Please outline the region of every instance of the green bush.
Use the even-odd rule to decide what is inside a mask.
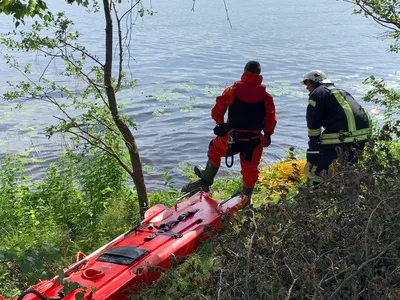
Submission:
[[[116,163],[101,152],[93,148],[85,152],[75,152],[67,151],[58,164],[52,165],[39,183],[31,183],[24,168],[27,159],[16,155],[8,155],[1,161],[0,182],[0,232],[0,279],[1,277],[0,294],[11,298],[17,289],[22,290],[39,279],[47,278],[62,267],[72,263],[71,257],[78,251],[90,252],[121,233],[139,220],[136,195],[127,184],[127,176]]]

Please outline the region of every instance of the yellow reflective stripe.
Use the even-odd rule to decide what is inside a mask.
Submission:
[[[322,140],[321,138],[320,144],[325,144],[323,145],[332,144],[351,143],[357,141],[363,141],[368,139],[370,135],[371,134],[364,134],[366,135],[352,136],[348,137],[339,139],[339,138],[326,139]]]
[[[363,129],[357,130],[353,132],[332,133],[323,133],[321,137],[321,140],[328,139],[338,139],[340,136],[345,137],[349,136],[350,137],[356,137],[361,135],[370,134],[372,133],[372,129],[370,128],[365,128]]]
[[[363,107],[362,108],[364,112],[367,116],[369,124],[369,127],[372,128],[372,121],[370,116],[366,109]]]
[[[309,99],[309,105],[313,106],[314,108],[316,105],[316,101],[315,101],[311,99]]]
[[[356,131],[356,124],[353,112],[348,102],[347,101],[339,91],[334,91],[333,94],[340,105],[343,109],[347,119],[348,125],[348,131],[349,131],[353,132]]]
[[[308,136],[320,136],[321,132],[321,128],[316,129],[312,129],[308,128]]]

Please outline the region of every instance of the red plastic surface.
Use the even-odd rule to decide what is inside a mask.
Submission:
[[[86,262],[74,268],[68,275],[68,282],[78,282],[83,288],[79,288],[66,295],[62,300],[75,300],[75,296],[79,293],[85,293],[84,299],[107,300],[128,299],[130,294],[137,292],[145,285],[150,285],[162,275],[161,271],[170,268],[173,263],[179,263],[196,250],[200,240],[206,239],[205,228],[209,227],[217,231],[221,229],[223,215],[231,215],[242,208],[244,200],[239,196],[233,198],[217,207],[222,202],[210,198],[207,193],[200,192],[170,208],[159,204],[152,207],[146,212],[142,225],[151,224],[158,225],[166,222],[175,220],[184,213],[188,211],[198,210],[195,214],[191,215],[171,228],[172,232],[182,234],[181,238],[174,238],[169,235],[160,235],[148,241],[143,240],[159,230],[154,227],[142,227],[141,231],[132,231],[120,236],[107,246],[101,248],[84,258]],[[107,250],[121,246],[130,246],[143,248],[149,251],[130,265],[123,265],[107,262],[97,261],[98,257]],[[43,281],[30,288],[48,297],[56,297],[63,286],[56,283],[57,277],[51,280]],[[22,300],[40,300],[37,296],[28,293]],[[71,269],[71,266],[64,270]],[[207,235],[211,231],[207,230]]]

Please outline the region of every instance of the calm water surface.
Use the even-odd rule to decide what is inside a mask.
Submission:
[[[162,174],[167,171],[176,187],[180,187],[187,180],[177,172],[180,162],[205,163],[208,143],[213,136],[212,129],[214,124],[210,116],[211,107],[224,88],[240,78],[245,63],[249,60],[258,60],[262,63],[264,83],[274,98],[279,120],[271,147],[264,150],[264,163],[274,163],[285,155],[285,149],[293,146],[299,151],[306,150],[307,136],[305,113],[307,94],[305,89],[299,82],[303,74],[311,69],[323,69],[338,86],[345,88],[359,99],[366,90],[361,81],[370,74],[387,79],[389,84],[396,88],[400,87],[400,68],[398,56],[387,51],[388,42],[376,39],[383,32],[374,23],[359,16],[352,15],[352,7],[347,3],[331,0],[266,0],[226,1],[232,28],[227,21],[223,0],[196,1],[195,12],[191,11],[192,1],[182,0],[160,1],[154,0],[148,3],[157,14],[137,21],[133,29],[129,54],[135,61],[130,61],[129,70],[138,83],[135,89],[122,91],[119,96],[120,102],[124,104],[128,115],[137,122],[139,128],[135,134],[146,173],[146,181],[150,191],[162,189],[164,181]],[[45,126],[55,123],[54,116],[58,114],[43,102],[26,102],[23,110],[13,110],[14,105],[3,102],[0,111],[0,156],[8,152],[22,152],[28,150],[30,156],[44,161],[29,166],[30,173],[35,180],[46,170],[49,163],[57,160],[68,141],[60,137],[49,140],[42,133]],[[104,48],[102,14],[90,19],[78,9],[66,6],[66,10],[78,17],[77,27],[81,32],[89,50],[101,56]],[[0,58],[0,93],[7,90],[6,80],[15,81],[22,78],[5,64],[5,60]],[[34,63],[34,72],[40,74],[47,65],[45,58],[25,54],[19,57],[21,63]],[[12,29],[11,20],[2,16],[0,33],[4,33]],[[59,66],[51,65],[47,77],[57,78],[56,73],[60,71]],[[66,82],[75,89],[81,88],[77,82]],[[229,170],[224,166],[220,174],[225,174]],[[231,170],[238,172],[238,162]]]

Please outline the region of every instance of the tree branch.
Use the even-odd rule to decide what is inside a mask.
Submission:
[[[343,280],[339,287],[333,292],[327,300],[333,300],[343,287],[346,284],[360,272],[364,267],[380,258],[382,256],[388,251],[390,247],[397,243],[400,239],[397,239],[388,245],[377,255],[362,263],[355,272]]]
[[[250,269],[250,265],[253,243],[254,238],[257,232],[257,224],[255,220],[255,214],[253,210],[251,210],[253,216],[252,220],[255,227],[255,228],[252,235],[250,239],[249,248],[247,254],[246,274],[245,279],[245,285],[246,299],[248,300],[252,299],[250,298],[249,289],[249,285]],[[247,200],[250,201],[250,198]]]
[[[368,4],[367,6],[364,1],[358,0],[348,1],[350,0],[344,0],[344,2],[348,2],[354,4],[360,8],[364,13],[366,16],[370,17],[377,23],[381,26],[390,30],[394,31],[398,31],[398,29],[397,29],[387,25],[390,24],[400,29],[400,23],[394,22],[390,20],[387,20],[383,18],[377,16],[377,14],[367,8]],[[396,14],[394,11],[394,15]]]
[[[131,170],[128,167],[122,160],[116,152],[110,147],[109,146],[103,147],[95,143],[91,140],[83,135],[80,134],[70,130],[67,130],[66,132],[79,138],[86,141],[87,142],[93,146],[98,148],[107,153],[116,159],[120,165],[128,174],[132,174]]]
[[[95,57],[89,53],[87,52],[83,49],[66,42],[67,41],[64,41],[60,40],[61,44],[64,44],[64,46],[67,46],[83,54],[91,59],[101,66],[103,68],[104,68],[104,64],[103,64]]]
[[[122,36],[121,23],[121,19],[118,18],[118,14],[116,9],[114,5],[114,13],[116,17],[117,22],[118,34],[119,54],[119,59],[118,78],[117,83],[115,89],[116,93],[120,89],[122,80],[122,71],[123,55]]]
[[[231,23],[228,11],[228,9],[226,4],[226,0],[223,0],[224,5],[226,12],[227,20],[229,23],[231,28],[233,28]]]

